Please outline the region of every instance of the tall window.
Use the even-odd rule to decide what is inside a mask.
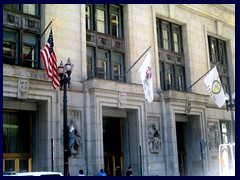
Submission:
[[[122,80],[123,70],[123,55],[119,53],[113,53],[113,79],[116,80],[120,80],[120,81]]]
[[[228,66],[226,49],[226,45],[225,41],[221,40],[211,36],[208,36],[209,47],[210,59],[211,65],[212,67],[218,63],[219,63],[217,67],[218,69],[218,71],[221,81],[225,93],[231,93],[230,89],[229,78],[229,71]]]
[[[87,4],[86,7],[86,28],[87,30],[96,31],[100,33],[107,34],[118,37],[123,37],[123,33],[122,12],[122,7],[118,5],[106,4]]]
[[[97,78],[113,80],[121,81],[125,81],[122,77],[124,71],[123,64],[123,54],[105,50],[101,49],[97,49],[89,46],[87,46],[87,70],[88,78],[97,77]]]
[[[40,68],[39,58],[40,44],[36,44],[39,37],[40,31],[40,5],[32,4],[4,4],[4,10],[8,11],[3,15],[6,15],[6,18],[4,18],[3,39],[3,63],[8,64],[34,68]],[[16,22],[14,17],[18,17],[21,16],[24,21],[24,25],[19,25],[17,20]]]
[[[107,51],[102,50],[98,51],[97,69],[97,73],[99,78],[106,79],[110,79],[109,66],[109,52]]]
[[[160,81],[161,89],[164,90],[170,90],[185,91],[185,84],[184,61],[182,43],[181,26],[166,21],[164,20],[158,19],[156,20],[157,26],[157,35],[159,52],[160,70]]]
[[[124,48],[123,27],[122,6],[118,5],[108,4],[87,4],[85,9],[86,13],[87,47],[87,70],[88,78],[96,77],[98,78],[112,80],[121,81],[125,81],[123,76],[124,72]]]

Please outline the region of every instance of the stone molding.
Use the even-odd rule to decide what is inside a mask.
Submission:
[[[4,64],[3,65],[3,76],[11,76],[23,78],[33,79],[37,80],[50,81],[46,74],[45,70],[40,70],[28,68],[25,68],[21,66],[15,66]]]

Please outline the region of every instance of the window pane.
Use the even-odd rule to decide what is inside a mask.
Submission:
[[[109,71],[108,66],[109,56],[108,52],[104,51],[99,51],[98,54],[98,77],[101,78],[105,79],[109,79],[108,74],[109,76]]]
[[[92,7],[90,5],[86,5],[86,29],[90,30],[94,30],[92,28]]]
[[[170,32],[169,23],[163,21],[162,24],[163,38],[163,48],[167,50],[170,50]]]
[[[177,33],[175,33],[173,34],[174,46],[174,50],[175,52],[179,52],[179,38]]]
[[[176,80],[177,90],[182,91],[184,91],[184,77],[183,68],[181,67],[176,67],[176,77],[177,79]]]
[[[173,72],[173,65],[168,65],[167,63],[166,68],[166,78],[165,76],[166,82],[166,89],[174,89],[174,85]]]
[[[111,15],[112,29],[112,35],[117,36],[119,36],[119,16],[115,14],[113,14]]]
[[[99,78],[107,79],[107,73],[106,75],[107,69],[107,62],[102,60],[98,60],[98,72]]]
[[[219,41],[218,45],[219,43],[219,60],[222,65],[227,65],[226,57],[225,53],[225,49],[224,42],[223,41]]]
[[[23,55],[23,63],[22,65],[26,67],[34,67],[34,61],[35,63],[34,58],[35,56],[34,49],[31,53],[32,46],[23,45],[23,51],[22,49]]]
[[[121,29],[120,25],[121,27],[120,20],[120,12],[121,14],[120,7],[118,6],[112,5],[110,6],[111,16],[111,30],[112,30],[111,34],[115,36],[119,37],[121,36],[120,27]]]
[[[167,50],[169,50],[169,35],[168,31],[164,30],[163,31],[163,48]]]
[[[35,68],[33,67],[37,66],[37,61],[36,57],[37,57],[35,53],[37,47],[34,47],[36,48],[32,50],[32,49],[35,45],[35,44],[37,41],[37,39],[35,35],[27,33],[24,33],[23,36],[23,45],[22,54],[23,59],[22,66],[29,67]]]
[[[3,4],[4,9],[9,9],[19,11],[19,5],[17,4]]]
[[[12,31],[5,29],[4,28],[3,37],[3,62],[7,64],[13,64],[11,65],[17,64],[17,42],[18,36],[17,32]]]
[[[3,117],[3,122],[4,142],[4,152],[7,153],[30,153],[30,130],[31,132],[30,125],[30,113],[28,112],[15,112],[8,113],[10,112],[4,112]]]
[[[217,49],[216,40],[212,38],[211,39],[210,43],[211,53],[211,60],[213,63],[217,63],[218,62],[217,57]]]
[[[121,79],[123,72],[123,67],[122,69],[123,65],[123,55],[118,53],[114,53],[113,56],[113,79],[116,80],[123,80]]]
[[[103,10],[97,9],[96,15],[97,21],[97,31],[101,33],[105,33],[105,11]]]
[[[15,169],[15,161],[13,160],[6,160],[5,163],[5,172],[17,171]]]
[[[34,4],[23,4],[23,12],[27,14],[33,15],[37,15],[36,10],[36,5]]]
[[[94,49],[91,47],[87,47],[87,70],[88,78],[94,77]]]

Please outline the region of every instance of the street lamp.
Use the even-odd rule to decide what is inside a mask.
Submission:
[[[60,78],[60,90],[62,90],[62,85],[63,87],[64,94],[63,97],[63,102],[64,116],[63,123],[64,141],[64,176],[68,176],[69,174],[68,161],[69,153],[68,136],[67,116],[67,95],[66,86],[68,83],[68,88],[70,87],[70,83],[71,79],[70,75],[71,75],[73,68],[74,65],[71,63],[70,58],[68,58],[67,63],[63,66],[62,60],[58,67],[58,71]]]
[[[225,96],[226,98],[226,102],[227,112],[230,108],[231,112],[231,117],[232,121],[231,125],[232,123],[231,129],[232,127],[232,143],[235,143],[235,131],[234,126],[235,128],[234,124],[234,120],[233,109],[235,105],[235,92],[233,92],[232,95],[230,93],[230,97],[227,92]]]

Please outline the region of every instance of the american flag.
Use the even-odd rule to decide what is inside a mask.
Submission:
[[[60,78],[58,74],[57,62],[57,58],[53,47],[54,45],[53,37],[52,33],[52,29],[50,32],[50,34],[48,40],[45,47],[40,51],[41,56],[45,66],[46,72],[49,78],[52,79],[52,85],[55,90],[60,84]]]

